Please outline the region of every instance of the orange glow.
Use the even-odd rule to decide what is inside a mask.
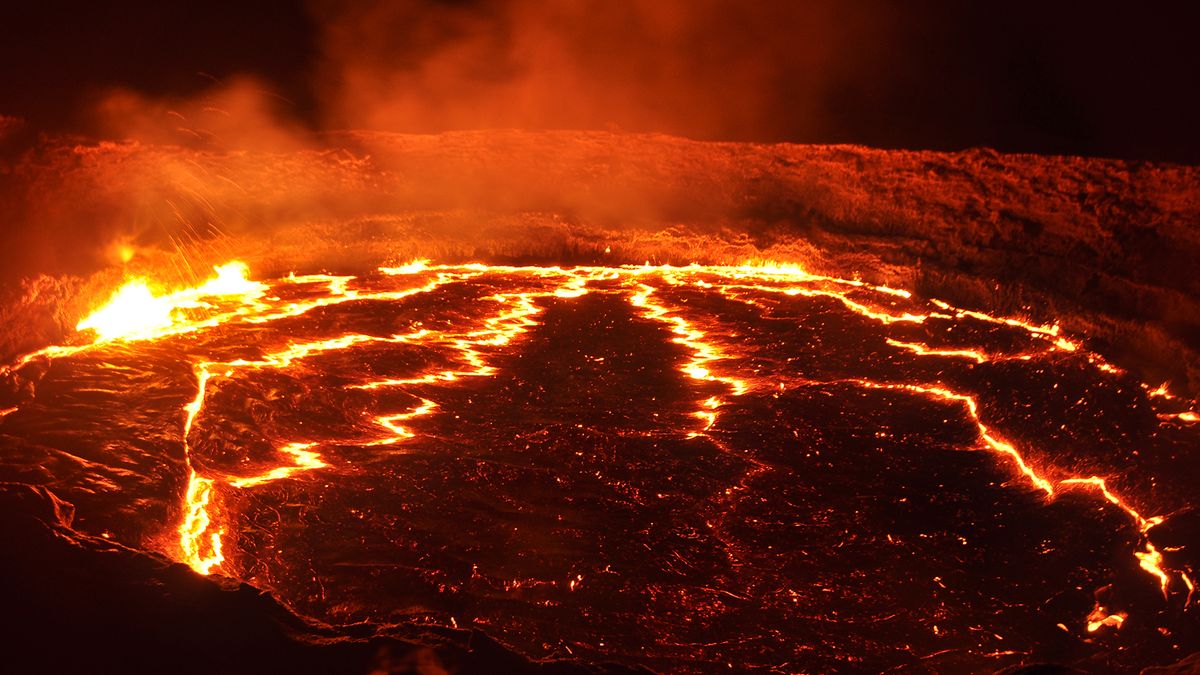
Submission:
[[[992,434],[979,418],[978,406],[974,397],[953,391],[940,386],[879,383],[867,380],[853,380],[855,384],[870,388],[908,391],[929,397],[958,402],[964,405],[970,418],[976,426],[981,440],[994,451],[1009,457],[1031,484],[1043,491],[1049,496],[1053,496],[1055,492],[1053,484],[1031,467],[1020,452],[1009,442]]]
[[[1122,612],[1123,613],[1108,614],[1104,608],[1098,602],[1087,618],[1087,628],[1088,632],[1095,632],[1103,627],[1111,627],[1115,629],[1120,629],[1127,618],[1129,614]]]
[[[183,296],[204,297],[242,295],[254,296],[262,293],[268,287],[264,284],[248,280],[249,269],[247,265],[239,261],[235,261],[225,265],[216,267],[217,276],[207,281],[193,290],[184,292]]]
[[[1200,414],[1190,410],[1178,413],[1160,414],[1159,417],[1165,420],[1175,420],[1188,423],[1193,423],[1200,422]]]
[[[1078,348],[1078,344],[1059,335],[1060,329],[1057,324],[1049,325],[1040,325],[1008,317],[996,317],[980,312],[956,308],[942,301],[934,299],[930,302],[944,310],[953,312],[956,318],[968,317],[986,322],[1006,325],[1023,329],[1031,334],[1051,340],[1056,347],[1068,351],[1074,351]]]
[[[155,296],[143,281],[133,281],[118,290],[104,306],[79,322],[75,329],[80,331],[91,330],[96,333],[98,341],[147,338],[171,326],[173,307],[168,298]]]
[[[1159,581],[1160,587],[1164,598],[1168,598],[1168,591],[1170,582],[1170,578],[1162,568],[1163,556],[1151,542],[1147,541],[1143,550],[1133,552],[1139,561],[1139,566],[1148,573],[1156,577]]]
[[[750,385],[743,379],[712,373],[710,365],[726,357],[719,347],[707,341],[705,332],[698,329],[679,315],[678,311],[650,299],[656,288],[640,282],[637,292],[629,296],[629,303],[644,310],[643,317],[668,325],[676,336],[673,341],[688,348],[692,354],[690,360],[679,368],[683,373],[695,380],[714,382],[724,385],[732,396],[741,396],[750,390]],[[691,432],[689,436],[696,436],[708,431],[717,419],[717,409],[724,403],[718,397],[710,397],[702,403],[703,408],[691,414],[705,423],[700,432]]]
[[[1149,385],[1143,385],[1147,390],[1147,395],[1151,397],[1161,397],[1167,399],[1174,399],[1175,397],[1169,391],[1166,382],[1153,389],[1149,389]]]
[[[983,363],[990,360],[988,356],[982,352],[974,350],[949,350],[932,348],[925,344],[904,342],[887,338],[886,342],[891,345],[903,348],[923,356],[959,357],[974,360],[978,363]]]
[[[424,271],[428,268],[429,260],[423,259],[412,261],[406,264],[394,268],[382,267],[378,270],[385,274],[392,275],[413,274]]]
[[[185,498],[184,520],[179,527],[181,560],[201,574],[208,575],[224,561],[221,537],[224,529],[219,528],[211,532],[212,519],[208,510],[213,492],[213,480],[199,477],[193,469],[190,473]]]
[[[272,481],[285,479],[293,476],[298,472],[323,468],[328,466],[321,458],[319,454],[311,451],[310,448],[314,447],[316,443],[292,443],[280,449],[280,453],[291,456],[295,463],[291,466],[282,466],[274,468],[260,475],[247,477],[229,479],[228,483],[232,486],[242,488],[255,486]]]
[[[232,262],[214,269],[217,275],[199,286],[163,295],[155,295],[144,280],[134,280],[122,287],[101,307],[79,322],[75,328],[79,331],[92,331],[97,335],[96,342],[105,342],[113,340],[140,340],[161,337],[177,330],[191,330],[190,321],[179,315],[179,310],[208,307],[202,299],[241,296],[244,302],[251,301],[263,292],[267,286],[247,280],[248,269],[244,263]]]
[[[376,418],[377,423],[392,432],[392,436],[368,443],[367,445],[390,445],[414,437],[416,433],[398,423],[430,414],[438,407],[435,403],[426,399],[422,399],[422,403],[411,411],[399,414],[382,416]]]

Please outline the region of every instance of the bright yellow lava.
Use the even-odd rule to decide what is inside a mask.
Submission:
[[[194,329],[192,320],[182,314],[182,310],[209,307],[204,300],[238,296],[243,302],[251,302],[265,291],[267,285],[248,280],[248,266],[237,261],[215,268],[217,275],[199,286],[157,296],[144,280],[132,280],[122,287],[101,307],[80,321],[75,328],[79,331],[93,331],[97,342],[152,339],[178,331]]]
[[[280,449],[280,453],[293,457],[294,465],[275,467],[264,473],[254,476],[228,479],[228,483],[236,488],[252,487],[269,482],[288,478],[300,471],[313,470],[329,466],[321,458],[319,454],[310,449],[318,444],[311,442],[307,443],[292,443]]]
[[[193,469],[189,474],[189,480],[185,496],[183,522],[179,525],[180,543],[180,553],[182,560],[200,574],[208,575],[224,561],[221,537],[224,529],[218,528],[211,532],[212,520],[208,509],[213,490],[213,480],[199,477]]]
[[[1087,618],[1087,632],[1095,632],[1104,627],[1111,627],[1117,629],[1121,628],[1128,616],[1128,614],[1124,612],[1109,614],[1098,602]]]
[[[155,296],[144,281],[133,281],[118,290],[104,306],[79,322],[76,328],[80,331],[92,330],[96,333],[98,341],[106,341],[124,338],[149,337],[171,326],[174,307],[168,298]]]

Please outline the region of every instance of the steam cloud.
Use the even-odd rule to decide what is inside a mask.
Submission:
[[[505,0],[459,3],[415,1],[344,4],[322,0],[312,5],[319,24],[325,28],[317,80],[327,126],[428,132],[468,128],[618,128],[718,139],[786,137],[800,127],[816,138],[831,122],[842,87],[892,22],[892,11],[875,3],[814,2],[748,3],[725,0],[635,0],[630,2]]]
[[[108,92],[95,105],[102,136],[219,147],[283,148],[293,145],[298,130],[363,129],[424,133],[458,129],[609,129],[666,133],[715,140],[837,139],[847,103],[878,95],[869,88],[892,81],[872,71],[891,59],[882,45],[894,45],[900,15],[887,3],[848,3],[825,0],[749,4],[727,0],[634,0],[616,3],[599,1],[479,0],[460,2],[421,0],[342,2],[315,0],[308,7],[320,31],[313,86],[316,111],[301,111],[249,73],[227,78],[191,100],[155,98],[127,90]]]
[[[341,2],[314,0],[308,8],[320,31],[312,82],[315,110],[302,110],[263,78],[248,72],[216,78],[196,96],[155,96],[128,88],[110,89],[94,97],[88,118],[95,137],[137,142],[119,149],[55,148],[16,161],[13,173],[26,181],[11,195],[12,210],[28,225],[3,235],[11,246],[27,252],[11,272],[53,269],[85,270],[99,263],[123,262],[143,245],[205,249],[214,233],[242,231],[289,217],[344,216],[359,205],[348,194],[371,192],[358,183],[337,188],[327,201],[332,182],[355,183],[374,170],[411,176],[404,149],[367,135],[334,138],[320,133],[340,129],[427,132],[461,129],[618,129],[709,138],[769,138],[801,120],[816,138],[834,115],[829,104],[865,50],[849,44],[887,29],[890,11],[831,1],[747,5],[729,0],[634,0],[630,2],[505,0],[451,2],[428,0]],[[498,173],[521,179],[495,182],[465,175],[452,162],[442,171],[422,164],[422,193],[400,197],[406,206],[552,208],[613,222],[662,216],[661,207],[611,184],[600,197],[550,195],[538,170],[549,162],[593,161],[587,152],[513,145],[513,167]],[[373,163],[368,168],[329,154],[346,146]],[[175,152],[171,146],[224,153],[225,159]],[[237,154],[245,151],[273,154],[256,158]]]

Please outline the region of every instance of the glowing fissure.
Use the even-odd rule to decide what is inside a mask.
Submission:
[[[1012,318],[1000,318],[974,311],[958,309],[942,301],[934,299],[929,301],[937,307],[955,314],[939,312],[911,313],[906,311],[898,314],[888,312],[881,308],[873,308],[851,299],[840,293],[826,289],[814,289],[797,286],[783,286],[759,284],[725,284],[719,289],[722,294],[731,299],[762,308],[763,304],[745,296],[747,292],[809,297],[828,297],[840,301],[845,308],[868,319],[887,325],[895,323],[925,324],[931,320],[955,321],[967,317],[989,323],[1021,329],[1035,339],[1050,341],[1052,350],[1074,352],[1080,347],[1075,343],[1059,336],[1059,326],[1044,326]],[[975,350],[945,350],[931,347],[924,344],[888,339],[887,343],[921,355],[952,356],[970,358],[982,363],[996,358]],[[1089,354],[1087,360],[1100,370],[1107,372],[1120,372],[1097,355]],[[898,295],[894,289],[863,284],[854,287],[889,294],[908,299],[910,295]],[[1021,354],[1009,358],[1027,358],[1032,355]]]
[[[215,483],[222,482],[237,488],[247,488],[329,466],[319,454],[311,450],[317,443],[301,442],[287,444],[279,452],[294,461],[253,476],[222,476],[201,477],[192,466],[189,436],[204,406],[206,394],[213,377],[230,377],[238,369],[283,369],[313,354],[348,349],[365,343],[437,343],[454,347],[467,369],[443,370],[404,380],[380,380],[352,388],[373,389],[391,386],[453,381],[461,377],[492,375],[495,371],[479,349],[505,345],[537,323],[531,317],[543,311],[533,300],[548,297],[573,298],[583,294],[588,278],[552,268],[543,272],[545,276],[565,277],[553,291],[493,295],[490,300],[500,303],[502,311],[484,320],[482,329],[459,334],[440,334],[424,329],[405,334],[382,337],[354,334],[294,345],[256,360],[237,359],[225,362],[205,362],[197,365],[197,397],[185,406],[184,441],[186,461],[190,474],[188,491],[185,496],[185,518],[179,529],[179,547],[184,561],[200,573],[209,574],[224,562],[222,547],[223,527],[210,532],[215,520],[210,513]],[[288,283],[328,282],[330,295],[244,319],[255,324],[301,314],[314,308],[348,300],[395,300],[433,290],[445,284],[478,276],[484,272],[475,268],[465,273],[438,271],[434,279],[423,286],[397,291],[362,293],[347,289],[352,277],[289,276]],[[416,436],[410,428],[401,424],[432,413],[438,405],[427,398],[409,412],[376,416],[375,423],[390,432],[388,436],[362,443],[367,446],[391,445]],[[427,269],[420,261],[401,268],[382,268],[387,275],[414,274]]]
[[[191,459],[190,434],[204,406],[205,399],[215,370],[222,370],[220,376],[229,377],[237,369],[287,368],[295,361],[320,352],[342,350],[355,345],[371,342],[397,343],[418,340],[426,336],[429,331],[422,331],[385,338],[354,334],[296,345],[253,361],[240,359],[224,363],[204,362],[196,366],[197,396],[185,406],[183,437],[185,460],[189,473],[189,483],[185,496],[183,521],[179,528],[179,547],[183,561],[201,574],[209,574],[223,563],[222,542],[224,527],[209,531],[215,520],[210,513],[215,481],[220,480],[240,489],[290,477],[299,470],[312,470],[328,466],[318,455],[310,450],[314,443],[290,443],[279,451],[294,458],[294,465],[273,468],[257,476],[241,477],[235,476],[203,477],[198,474]],[[429,291],[453,279],[453,275],[439,275],[436,280],[417,289],[365,296],[353,295],[357,299],[377,299],[381,296],[391,299]],[[292,316],[320,305],[314,302],[306,304],[301,312],[294,305],[287,311],[271,314],[272,319]],[[344,283],[336,279],[330,286],[331,292],[337,290],[339,299],[348,296]]]
[[[930,302],[941,309],[954,313],[954,318],[969,317],[980,321],[1020,328],[1031,334],[1050,341],[1058,348],[1068,351],[1076,351],[1080,346],[1076,343],[1060,336],[1060,330],[1058,325],[1039,325],[1012,318],[997,317],[980,312],[958,308],[940,300],[931,298]]]
[[[366,390],[454,382],[462,378],[492,376],[496,368],[488,364],[483,349],[489,347],[502,347],[538,324],[533,318],[544,309],[535,303],[535,299],[560,298],[575,298],[587,293],[586,284],[596,275],[553,268],[537,268],[536,276],[557,278],[558,284],[552,291],[496,294],[485,299],[502,304],[502,311],[485,319],[481,329],[464,333],[453,333],[431,336],[427,343],[435,342],[452,349],[461,367],[439,370],[408,378],[384,378],[351,387]],[[368,442],[370,446],[392,445],[414,437],[416,433],[403,423],[432,414],[437,407],[437,403],[421,397],[421,403],[407,412],[376,416],[376,423],[390,432],[389,436]],[[428,261],[417,261],[398,268],[381,268],[381,272],[390,275],[411,274],[428,270]],[[523,268],[502,268],[507,272],[512,272]],[[475,270],[481,275],[484,270]]]
[[[213,480],[199,477],[193,468],[189,473],[188,483],[184,500],[185,507],[183,521],[179,527],[181,560],[201,574],[209,574],[224,561],[222,546],[223,527],[210,531],[213,523],[208,509],[213,490]]]
[[[203,362],[196,365],[197,395],[184,408],[183,442],[185,463],[189,471],[189,481],[184,504],[184,519],[179,528],[179,547],[183,561],[202,574],[209,574],[224,561],[221,541],[225,529],[208,530],[215,521],[210,512],[215,482],[219,480],[237,487],[250,487],[273,480],[289,477],[299,468],[312,469],[327,466],[316,454],[307,451],[314,444],[292,443],[280,451],[295,458],[295,467],[287,466],[272,469],[261,475],[249,477],[221,476],[204,477],[198,473],[192,460],[191,432],[204,407],[206,397],[214,377],[229,377],[238,368],[285,368],[296,360],[317,352],[344,349],[352,345],[374,341],[402,342],[420,334],[384,338],[356,335],[296,345],[256,361],[238,360],[225,363]]]
[[[922,323],[932,318],[969,318],[1024,330],[1033,337],[1050,341],[1052,349],[1076,353],[1080,348],[1078,344],[1061,336],[1058,325],[1040,325],[1011,318],[996,317],[979,312],[961,309],[939,300],[929,301],[940,309],[955,313],[951,316],[937,313],[915,314],[908,312],[894,314],[864,305],[834,291],[790,286],[783,287],[760,284],[722,284],[719,291],[726,297],[763,308],[760,304],[741,295],[740,291],[779,293],[786,296],[829,297],[838,300],[848,309],[864,317],[886,325],[898,322]],[[1056,483],[1038,473],[1013,444],[993,433],[980,419],[976,398],[940,386],[880,383],[867,380],[853,380],[864,387],[909,391],[920,395],[958,402],[964,405],[982,440],[992,450],[1009,458],[1018,470],[1031,484],[1052,498],[1056,492]],[[1090,486],[1123,511],[1134,521],[1143,537],[1143,549],[1133,552],[1140,568],[1157,580],[1164,598],[1169,594],[1170,577],[1163,568],[1163,556],[1145,536],[1150,529],[1164,520],[1162,516],[1146,518],[1109,490],[1103,478],[1091,476],[1064,479],[1057,482],[1059,488],[1080,485]],[[801,270],[791,277],[781,267],[766,267],[764,276],[773,282],[817,281],[840,283],[908,299],[910,294],[885,287],[874,287],[855,280],[835,280],[805,273]],[[888,338],[887,343],[922,356],[970,358],[978,363],[989,362],[995,358],[976,350],[955,350],[932,348],[925,344],[900,341]],[[713,359],[703,356],[714,352],[705,352],[690,344],[698,355],[690,366],[696,369],[692,376],[707,374],[701,364]],[[1087,360],[1102,372],[1121,372],[1098,355],[1086,354]],[[662,272],[673,284],[681,285],[679,268]],[[644,303],[654,289],[643,284],[643,296],[634,296],[634,304]],[[696,414],[707,421],[706,431],[716,419],[715,414],[700,411]],[[1168,416],[1191,422],[1195,414],[1190,411]],[[649,316],[659,318],[667,314],[664,308],[656,306]],[[753,273],[742,272],[731,276],[740,279],[755,278]],[[677,333],[686,333],[689,325],[684,321]],[[712,268],[692,267],[683,269],[708,271]],[[1031,358],[1029,354],[1009,358]],[[1168,395],[1164,384],[1160,393]]]
[[[196,365],[197,395],[184,407],[185,417],[182,438],[185,465],[188,472],[188,481],[184,497],[183,518],[178,528],[180,559],[201,574],[208,574],[223,562],[222,541],[223,530],[219,528],[209,532],[212,521],[209,510],[213,486],[212,480],[199,476],[191,459],[190,433],[203,407],[210,375],[207,362]]]
[[[545,310],[539,301],[576,298],[590,292],[621,294],[642,317],[665,326],[689,353],[679,372],[698,384],[720,386],[732,397],[775,386],[778,382],[731,375],[716,364],[737,358],[732,346],[711,338],[705,322],[687,316],[683,305],[666,301],[651,277],[669,285],[717,290],[725,297],[766,311],[769,306],[750,295],[833,299],[853,313],[883,325],[916,325],[967,318],[1018,329],[1049,344],[1047,351],[999,357],[974,349],[933,347],[923,342],[886,338],[887,345],[921,357],[968,359],[981,364],[997,358],[1032,358],[1055,351],[1077,353],[1102,372],[1120,372],[1098,355],[1083,352],[1080,344],[1061,336],[1057,325],[1043,325],[956,308],[937,299],[929,302],[940,311],[917,312],[892,306],[913,299],[909,291],[808,273],[798,267],[772,264],[729,266],[528,267],[473,265],[435,265],[420,261],[379,270],[390,277],[431,275],[423,284],[399,290],[368,292],[350,288],[355,277],[323,275],[292,276],[270,284],[248,280],[246,266],[236,262],[217,268],[217,277],[197,287],[156,296],[144,281],[134,281],[117,292],[109,303],[81,321],[77,327],[90,342],[48,347],[18,359],[8,370],[15,371],[36,358],[62,358],[115,341],[155,340],[237,322],[259,324],[301,315],[316,308],[352,301],[397,300],[486,275],[513,275],[550,284],[549,290],[498,293],[481,300],[499,304],[499,311],[485,317],[474,329],[438,332],[426,329],[385,337],[351,334],[291,346],[259,358],[196,362],[196,396],[184,406],[183,445],[188,481],[183,500],[178,546],[180,558],[198,572],[208,575],[226,562],[221,539],[226,530],[215,514],[219,483],[243,490],[331,466],[312,440],[284,443],[277,452],[288,461],[251,476],[209,474],[196,468],[190,439],[215,378],[229,377],[241,369],[283,369],[310,355],[375,343],[436,345],[451,350],[453,365],[402,378],[386,378],[349,386],[363,390],[453,383],[463,378],[491,376],[497,372],[488,355],[537,325],[536,315]],[[1156,579],[1165,597],[1175,571],[1188,589],[1188,603],[1195,586],[1187,573],[1163,568],[1163,556],[1145,536],[1163,517],[1144,517],[1097,476],[1054,477],[1062,472],[1051,467],[1035,468],[1014,445],[983,423],[976,398],[938,384],[878,382],[855,378],[844,382],[867,388],[892,390],[961,405],[987,448],[1010,461],[1029,484],[1051,497],[1067,489],[1087,489],[1127,514],[1143,536],[1143,548],[1135,552],[1139,567]],[[392,445],[414,437],[411,420],[433,414],[439,405],[433,399],[418,395],[419,403],[407,410],[373,417],[382,435],[362,442],[368,445]],[[696,402],[697,427],[681,432],[690,437],[709,434],[728,400],[705,390]],[[306,300],[286,303],[271,293],[284,285],[325,284],[326,294]],[[1099,605],[1088,620],[1089,631],[1104,626],[1119,627],[1125,616],[1103,613]],[[1152,390],[1143,384],[1150,398],[1174,399],[1164,385]],[[1162,416],[1184,422],[1200,421],[1191,410]],[[850,293],[881,296],[885,303],[875,307]],[[612,281],[616,285],[599,288],[588,284]],[[758,462],[749,476],[766,469]],[[0,419],[16,410],[0,410]]]
[[[422,399],[422,403],[408,412],[391,415],[380,416],[376,418],[377,423],[390,431],[392,435],[388,437],[366,443],[368,445],[390,445],[414,437],[416,433],[398,423],[431,414],[437,408],[437,404],[427,399]]]
[[[1193,423],[1200,422],[1200,413],[1193,409],[1190,409],[1182,412],[1168,413],[1161,413],[1157,415],[1160,420]],[[1147,384],[1143,383],[1141,386],[1145,390],[1148,397],[1153,398],[1160,398],[1166,401],[1175,401],[1180,398],[1170,392],[1166,383],[1161,384],[1153,389]]]
[[[323,468],[328,466],[317,453],[310,450],[318,444],[311,442],[306,443],[290,443],[279,450],[280,454],[292,457],[294,461],[294,465],[275,467],[264,473],[254,476],[227,479],[230,485],[241,488],[255,486],[272,481],[286,479],[301,471],[308,471]]]
[[[0,373],[14,372],[40,357],[50,359],[68,357],[115,341],[132,342],[155,340],[244,321],[259,324],[302,315],[316,309],[362,299],[379,300],[395,300],[430,291],[446,283],[469,279],[483,274],[480,270],[439,271],[435,278],[422,286],[396,291],[362,294],[347,287],[355,277],[318,274],[298,276],[293,274],[275,283],[289,285],[326,284],[328,295],[310,300],[287,303],[277,307],[265,295],[272,286],[245,278],[249,271],[244,263],[233,262],[215,268],[217,275],[199,286],[157,296],[153,292],[145,280],[134,280],[121,287],[108,302],[77,323],[77,331],[84,336],[93,336],[92,341],[69,345],[52,345],[19,357],[12,365],[3,368]]]
[[[974,397],[939,386],[881,383],[868,380],[850,380],[854,383],[864,387],[912,392],[917,394],[963,404],[968,412],[968,416],[976,426],[980,437],[992,450],[1009,457],[1020,471],[1034,486],[1053,497],[1054,491],[1053,483],[1037,473],[1014,446],[1003,439],[993,435],[980,419],[978,412],[978,405]]]
[[[731,397],[741,396],[751,391],[754,385],[745,379],[715,372],[718,363],[729,358],[717,343],[709,339],[708,334],[683,316],[684,310],[680,304],[670,304],[655,296],[659,289],[645,282],[643,272],[628,289],[626,297],[631,305],[640,310],[642,317],[666,326],[674,335],[673,342],[688,349],[690,357],[678,370],[694,381],[715,383],[723,386]],[[709,433],[718,420],[720,408],[727,402],[715,395],[700,401],[692,415],[702,422],[700,429],[687,432],[687,438],[705,437],[723,453],[737,456],[748,465],[737,484],[725,490],[717,499],[714,510],[718,517],[707,519],[705,524],[722,544],[725,555],[733,567],[738,568],[743,564],[737,553],[738,547],[726,531],[726,522],[723,516],[740,493],[748,489],[756,478],[770,470],[770,465],[747,454],[734,452],[723,442]],[[664,281],[674,286],[683,286],[688,284],[671,271],[664,271],[662,275]]]
[[[978,363],[984,363],[994,359],[982,351],[963,349],[942,349],[934,348],[922,343],[907,342],[886,338],[886,342],[890,345],[902,348],[921,356],[935,356],[972,359]]]
[[[980,418],[977,401],[973,396],[956,392],[941,386],[881,383],[867,380],[853,380],[849,382],[868,388],[907,391],[930,397],[962,403],[967,411],[969,418],[977,428],[979,436],[990,449],[1010,458],[1018,470],[1033,486],[1046,493],[1047,497],[1054,497],[1058,491],[1075,486],[1085,486],[1099,493],[1108,501],[1124,512],[1134,521],[1143,537],[1150,529],[1164,520],[1163,516],[1144,517],[1124,500],[1110,491],[1105,480],[1099,477],[1071,477],[1054,481],[1036,471],[1012,443],[992,433]],[[1158,580],[1164,598],[1168,596],[1170,577],[1162,567],[1163,557],[1147,538],[1142,550],[1133,552],[1141,568]]]
[[[732,396],[741,396],[750,390],[750,384],[742,379],[713,373],[710,367],[712,363],[727,358],[718,346],[706,341],[706,334],[680,315],[678,309],[670,308],[658,301],[651,299],[657,289],[645,283],[639,283],[635,292],[627,297],[633,306],[642,310],[645,318],[667,325],[675,336],[674,342],[691,350],[691,358],[679,369],[693,380],[712,382],[724,385]],[[701,430],[689,433],[689,436],[696,436],[708,431],[715,423],[718,415],[717,410],[725,403],[719,397],[711,396],[700,403],[700,409],[691,414],[703,423]]]

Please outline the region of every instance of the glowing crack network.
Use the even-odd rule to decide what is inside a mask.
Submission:
[[[1049,509],[1066,494],[1119,514],[1131,532],[1127,560],[1156,586],[1165,603],[1175,594],[1186,594],[1185,607],[1192,604],[1194,570],[1170,564],[1148,534],[1169,517],[1153,497],[1073,456],[1060,460],[1061,439],[1044,448],[1029,438],[988,389],[968,388],[959,373],[989,368],[1035,368],[1044,363],[1078,363],[1111,380],[1129,379],[1123,371],[1051,325],[958,308],[938,300],[920,300],[906,290],[810,273],[795,265],[562,267],[433,264],[417,261],[361,277],[314,274],[257,282],[241,262],[220,266],[211,280],[193,288],[156,293],[146,280],[133,280],[78,324],[79,339],[20,357],[6,372],[12,375],[39,363],[78,358],[118,345],[125,350],[238,327],[283,326],[284,339],[209,350],[179,347],[191,371],[190,396],[179,408],[178,436],[186,479],[178,498],[168,552],[200,573],[238,574],[246,566],[237,547],[239,521],[224,506],[239,496],[291,481],[318,481],[361,458],[363,451],[402,453],[425,435],[424,424],[442,414],[456,389],[499,377],[541,326],[548,308],[592,298],[620,301],[649,331],[665,331],[672,350],[667,357],[690,393],[671,432],[683,443],[707,443],[739,468],[720,499],[729,504],[772,470],[772,463],[740,448],[723,430],[727,417],[736,421],[745,401],[813,390],[829,396],[874,396],[883,407],[914,400],[958,434],[960,449],[990,452],[998,469],[1010,475],[1005,489],[1034,491]],[[221,429],[223,422],[212,401],[256,378],[266,381],[301,370],[323,386],[366,401],[356,419],[331,429],[301,422],[288,427],[304,435],[270,440],[250,460],[232,463],[212,460],[212,440],[196,436],[199,428]],[[825,315],[849,316],[877,333],[869,348],[886,367],[858,376],[825,376],[820,366],[760,356],[780,346],[756,339],[752,323],[800,321],[789,307],[801,300]],[[393,330],[343,332],[337,323],[316,318],[340,307],[377,307],[424,298],[470,307],[452,319],[414,316]],[[1159,425],[1183,428],[1200,420],[1188,403],[1162,386],[1140,385],[1139,400],[1150,401]],[[412,356],[404,372],[371,366],[351,377],[319,364],[334,356],[361,355],[363,365],[380,352]],[[1076,626],[1084,634],[1116,631],[1133,618],[1098,601]],[[719,508],[707,519],[717,538],[735,552],[735,523],[725,522]],[[585,590],[595,575],[571,574],[560,583],[571,593]],[[544,582],[517,579],[502,583],[510,591]],[[754,565],[750,556],[730,554],[735,566]],[[0,423],[21,410],[20,404],[0,410]],[[725,601],[738,602],[740,593],[724,589]],[[984,345],[978,336],[1000,336]],[[892,433],[880,426],[880,439]]]

